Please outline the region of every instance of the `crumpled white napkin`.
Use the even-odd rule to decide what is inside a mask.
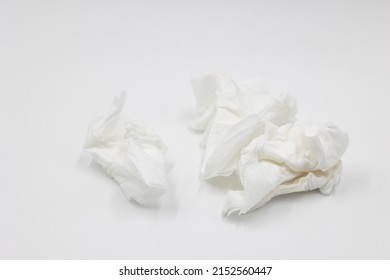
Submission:
[[[230,191],[224,206],[224,213],[228,215],[232,213],[244,214],[262,206],[271,199],[276,196],[293,192],[306,191],[317,189],[327,195],[339,181],[342,168],[341,157],[344,153],[348,144],[348,135],[337,127],[331,124],[319,125],[304,125],[288,124],[280,127],[267,122],[264,134],[252,140],[250,144],[242,150],[239,163],[239,174],[244,191]]]
[[[196,118],[190,125],[195,130],[204,131],[202,142],[204,152],[201,167],[201,173],[205,179],[220,176],[229,176],[235,172],[239,175],[243,191],[230,191],[224,206],[223,212],[228,215],[233,213],[244,214],[262,206],[275,196],[288,193],[318,189],[327,195],[339,181],[342,169],[341,158],[348,145],[348,137],[346,133],[332,124],[320,125],[294,125],[296,110],[295,100],[286,94],[282,94],[277,97],[270,95],[263,84],[256,82],[248,82],[237,84],[230,78],[221,74],[208,74],[192,80],[194,92],[197,100]]]
[[[287,94],[281,94],[275,97],[268,93],[267,88],[258,80],[249,81],[239,84],[235,83],[232,79],[222,74],[208,74],[192,80],[193,88],[197,102],[196,118],[190,125],[192,129],[199,131],[204,131],[202,142],[204,150],[203,159],[201,165],[201,174],[205,179],[218,176],[229,176],[237,169],[238,157],[241,149],[250,143],[251,139],[261,134],[265,121],[270,121],[278,125],[288,123],[294,120],[296,112],[295,100]]]
[[[126,93],[122,92],[120,96],[114,99],[110,108],[106,115],[97,117],[90,122],[86,140],[84,146],[85,151],[92,155],[93,159],[102,166],[106,173],[116,181],[121,187],[129,200],[133,199],[141,204],[148,204],[154,201],[166,191],[167,185],[167,175],[165,154],[167,150],[166,146],[159,137],[144,127],[133,122],[126,116],[121,113],[126,97]]]

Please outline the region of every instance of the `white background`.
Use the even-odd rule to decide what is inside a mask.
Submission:
[[[5,259],[262,259],[331,259],[390,258],[390,202],[389,158],[390,54],[390,2],[386,1],[49,1],[0,1],[0,258]],[[341,182],[331,196],[324,196],[316,191],[276,198],[264,207],[245,216],[222,217],[221,208],[231,182],[223,182],[218,186],[200,183],[198,174],[201,152],[199,148],[200,135],[191,132],[186,126],[193,116],[195,104],[189,79],[208,71],[223,71],[238,80],[262,77],[271,88],[287,90],[297,98],[299,122],[333,122],[349,133],[350,145],[343,159],[344,170]],[[120,189],[82,150],[89,119],[106,111],[111,101],[123,88],[129,92],[125,112],[133,118],[154,128],[170,148],[170,157],[174,160],[172,189],[157,208],[145,208],[127,201]]]

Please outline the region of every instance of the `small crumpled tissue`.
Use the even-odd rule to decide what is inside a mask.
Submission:
[[[332,124],[316,125],[299,125],[295,123],[296,107],[295,100],[287,94],[281,94],[276,97],[270,94],[264,85],[257,81],[247,82],[238,84],[224,74],[208,74],[192,80],[192,84],[197,102],[196,118],[190,125],[194,130],[203,131],[201,145],[204,150],[201,166],[201,176],[205,179],[221,176],[229,176],[235,173],[239,176],[242,190],[230,191],[223,207],[224,214],[229,215],[233,213],[244,214],[262,206],[274,197],[282,194],[319,189],[322,193],[327,194],[337,185],[340,179],[342,167],[341,158],[348,145],[348,135],[343,131]]]
[[[119,97],[115,97],[109,110],[104,116],[100,116],[92,120],[89,125],[87,136],[84,146],[85,151],[89,153],[98,164],[102,166],[106,173],[118,183],[129,200],[134,200],[143,205],[154,202],[160,196],[165,193],[167,186],[167,169],[165,155],[167,148],[160,138],[144,127],[131,121],[127,116],[121,114],[126,98],[126,92],[122,92]]]

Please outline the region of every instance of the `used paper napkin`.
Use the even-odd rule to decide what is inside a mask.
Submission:
[[[264,134],[252,140],[250,144],[241,151],[239,166],[239,175],[243,187],[243,191],[230,191],[224,207],[224,213],[228,215],[232,213],[244,214],[262,206],[275,196],[288,193],[318,189],[325,194],[329,193],[339,181],[342,168],[341,157],[344,153],[348,144],[348,135],[333,124],[317,125],[300,125],[290,124],[279,127],[267,122]]]
[[[167,187],[167,175],[165,154],[167,150],[165,145],[159,137],[146,128],[133,122],[126,116],[121,113],[126,97],[126,93],[122,92],[120,96],[114,99],[110,108],[106,115],[97,117],[90,122],[86,140],[84,146],[85,151],[92,155],[93,159],[102,166],[106,173],[118,183],[129,200],[134,200],[141,204],[147,204],[153,202],[165,192]]]
[[[332,124],[318,125],[301,125],[295,124],[296,107],[295,100],[287,94],[283,94],[276,96],[270,94],[264,85],[257,81],[247,82],[238,84],[224,74],[208,74],[192,80],[193,88],[197,102],[196,113],[196,118],[190,125],[194,130],[203,131],[202,146],[204,150],[201,166],[201,174],[204,179],[220,176],[229,176],[235,173],[239,176],[242,190],[229,192],[223,211],[227,216],[233,213],[244,214],[262,206],[275,196],[294,192],[318,189],[323,193],[327,194],[338,184],[341,174],[342,167],[341,158],[348,145],[348,135],[343,131]]]
[[[208,74],[192,80],[193,88],[197,102],[196,119],[189,125],[195,130],[200,131],[204,131],[202,142],[204,150],[203,159],[201,165],[201,174],[205,179],[218,176],[228,176],[236,170],[239,157],[239,153],[241,149],[250,143],[251,139],[261,134],[263,129],[263,125],[265,121],[269,121],[279,125],[285,124],[291,122],[295,119],[296,109],[295,100],[287,94],[283,93],[276,97],[270,94],[265,86],[258,80],[249,81],[238,84],[224,74]]]

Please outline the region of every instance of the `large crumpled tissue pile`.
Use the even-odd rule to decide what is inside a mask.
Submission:
[[[262,206],[274,197],[282,194],[319,189],[323,194],[328,194],[339,183],[342,167],[341,158],[348,145],[348,135],[333,124],[312,125],[295,123],[296,107],[295,100],[287,94],[276,96],[271,95],[262,83],[254,81],[237,84],[230,78],[221,74],[209,74],[192,80],[192,84],[197,101],[196,118],[191,124],[192,130],[203,131],[202,146],[204,150],[201,166],[201,175],[206,179],[221,176],[229,176],[236,172],[240,179],[242,190],[229,191],[224,207],[223,212],[228,215],[233,213],[244,214]]]

